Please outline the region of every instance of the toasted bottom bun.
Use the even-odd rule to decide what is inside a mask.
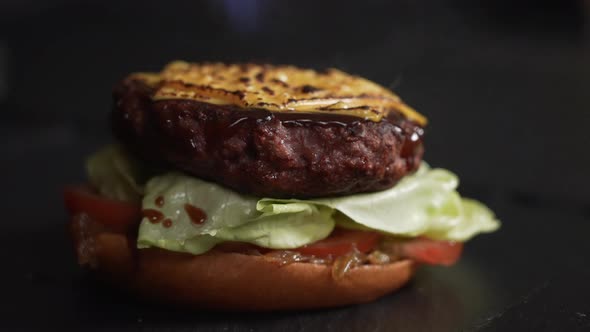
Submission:
[[[281,266],[279,261],[271,257],[222,252],[211,252],[198,256],[178,253],[157,249],[134,249],[135,243],[124,235],[112,233],[102,233],[95,236],[93,242],[93,267],[103,276],[121,286],[145,296],[170,302],[208,308],[228,310],[271,310],[302,309],[339,306],[372,301],[403,286],[413,275],[416,266],[410,259],[384,265],[365,265],[351,269],[342,278],[334,279],[331,272],[331,265],[325,265],[306,263],[294,263]]]

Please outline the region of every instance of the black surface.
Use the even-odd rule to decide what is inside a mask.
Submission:
[[[590,77],[589,8],[581,1],[361,1],[205,1],[162,4],[60,1],[46,2],[29,0],[0,2],[0,130],[3,228],[0,234],[1,292],[0,328],[30,330],[64,329],[87,330],[130,329],[156,331],[316,331],[458,331],[590,331],[590,266],[588,262],[590,225],[590,153]],[[65,216],[59,195],[61,184],[83,181],[82,158],[110,139],[106,121],[112,84],[128,71],[155,69],[174,57],[193,60],[264,61],[319,67],[334,66],[368,77],[394,89],[429,118],[426,158],[432,165],[450,168],[462,176],[461,192],[490,204],[504,224],[499,232],[469,241],[464,258],[454,268],[424,268],[407,288],[371,304],[322,311],[257,314],[194,312],[146,303],[98,284],[77,268],[64,232]]]

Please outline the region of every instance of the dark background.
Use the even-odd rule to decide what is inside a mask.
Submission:
[[[466,0],[444,1],[292,1],[246,0],[163,2],[3,0],[0,4],[0,135],[3,179],[2,209],[4,217],[0,256],[3,263],[1,282],[6,308],[0,311],[0,326],[35,330],[50,327],[72,328],[81,330],[117,328],[240,331],[269,330],[401,330],[418,331],[487,330],[590,330],[589,286],[590,176],[590,3],[582,1],[553,1]],[[490,204],[504,224],[498,233],[476,238],[467,245],[464,259],[453,269],[429,268],[422,270],[415,281],[399,293],[368,305],[313,312],[252,315],[190,312],[147,304],[95,283],[77,269],[64,233],[65,216],[59,194],[61,184],[84,181],[83,158],[111,139],[106,119],[111,105],[110,90],[115,82],[131,71],[157,70],[171,59],[288,63],[315,68],[336,67],[371,79],[393,89],[428,118],[426,160],[433,165],[451,169],[462,177],[461,192]]]

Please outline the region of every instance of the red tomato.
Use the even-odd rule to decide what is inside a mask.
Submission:
[[[81,185],[83,186],[69,186],[64,189],[64,203],[69,214],[73,216],[82,213],[86,213],[91,219],[96,221],[103,225],[114,229],[123,231],[127,230],[132,226],[138,224],[141,219],[141,205],[137,203],[127,202],[106,198],[96,194],[90,187]]]
[[[331,235],[325,239],[316,242],[293,250],[305,255],[313,255],[317,257],[326,257],[331,255],[334,257],[345,255],[351,252],[355,246],[360,252],[365,253],[369,252],[376,246],[380,236],[378,233],[372,232],[351,230],[339,229],[335,229]]]
[[[433,240],[426,238],[418,238],[402,243],[401,248],[402,254],[420,263],[436,265],[441,265],[450,266],[457,262],[461,255],[463,247],[462,243],[457,242],[441,241]]]

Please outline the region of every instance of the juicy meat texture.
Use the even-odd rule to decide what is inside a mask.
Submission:
[[[150,98],[151,89],[139,81],[127,79],[117,86],[114,93],[115,104],[112,116],[115,135],[128,148],[144,160],[166,165],[203,179],[213,181],[242,193],[263,197],[284,198],[306,198],[344,195],[382,190],[391,187],[404,176],[418,169],[423,153],[422,137],[423,128],[396,112],[391,112],[389,117],[379,122],[341,115],[280,113],[257,109],[245,109],[229,105],[217,105],[190,100],[176,99],[155,101]]]

